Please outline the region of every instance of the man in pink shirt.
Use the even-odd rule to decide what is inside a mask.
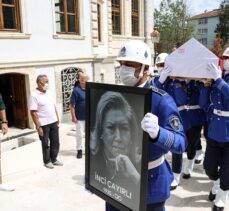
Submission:
[[[46,167],[51,169],[54,168],[54,165],[61,166],[64,164],[57,160],[57,156],[59,151],[59,120],[55,105],[52,99],[50,92],[48,91],[49,83],[47,75],[39,75],[37,78],[37,89],[30,97],[29,107],[32,118],[36,126],[37,131],[42,144],[43,161],[45,166]]]

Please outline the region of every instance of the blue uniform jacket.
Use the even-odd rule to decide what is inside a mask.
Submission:
[[[181,82],[177,80],[174,80],[168,79],[162,84],[158,81],[159,77],[155,77],[153,81],[152,80],[152,84],[156,86],[157,88],[162,89],[168,93],[174,100],[178,108],[179,107],[187,104],[187,95],[185,91],[184,90],[185,82]],[[188,113],[186,109],[179,111],[184,129],[185,133],[189,128],[190,130],[191,126],[190,122],[188,118]]]
[[[204,125],[206,123],[206,119],[204,111],[200,108],[194,109],[188,109],[189,106],[199,106],[200,89],[201,87],[200,83],[196,81],[190,81],[187,85],[185,81],[183,81],[167,79],[163,85],[157,80],[159,79],[154,79],[154,82],[157,87],[162,89],[169,93],[173,98],[176,103],[179,110],[182,120],[185,132],[192,127]],[[186,105],[187,109],[182,108]]]
[[[181,122],[181,119],[175,103],[171,96],[170,96],[164,91],[152,86],[152,113],[158,117],[160,129],[159,135],[156,140],[151,140],[149,144],[149,161],[154,160],[164,155],[169,151],[179,154],[184,152],[187,146],[187,142]],[[148,204],[162,202],[169,198],[170,194],[170,186],[173,179],[173,174],[169,165],[166,160],[164,163],[157,167],[148,171],[148,187],[147,200]],[[145,87],[150,87],[148,82]]]
[[[210,87],[203,87],[201,90],[200,106],[205,110],[207,114],[208,124],[209,125],[208,130],[208,137],[218,142],[229,142],[229,117],[220,115],[221,111],[224,111],[229,112],[229,87],[228,83],[229,81],[229,77],[227,74],[224,79],[221,78],[216,80],[214,84]],[[217,110],[219,114],[216,113],[216,109]],[[215,112],[214,114],[214,110],[215,108]]]
[[[192,106],[199,106],[199,102],[201,85],[200,82],[192,80],[187,85],[187,105]],[[199,109],[192,109],[188,110],[188,118],[192,127],[196,126],[200,126],[205,124],[206,122],[206,118],[204,110],[201,108],[197,108]]]

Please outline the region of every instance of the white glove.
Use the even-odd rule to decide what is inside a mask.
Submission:
[[[214,80],[218,80],[216,79],[221,78],[222,74],[222,72],[220,68],[218,67],[213,63],[209,63],[207,67],[207,69],[211,74]]]
[[[148,133],[151,138],[154,139],[157,137],[159,132],[158,117],[151,113],[147,113],[144,117],[142,121],[141,122],[141,126],[144,131]]]
[[[163,84],[171,72],[173,70],[168,66],[166,67],[162,70],[159,78],[159,82],[162,84]]]

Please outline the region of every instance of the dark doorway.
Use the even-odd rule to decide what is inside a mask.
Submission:
[[[4,102],[6,106],[6,113],[9,127],[15,127],[23,129],[28,127],[27,103],[26,91],[25,80],[25,76],[21,74],[2,74],[4,75],[0,75],[0,91],[2,94]]]

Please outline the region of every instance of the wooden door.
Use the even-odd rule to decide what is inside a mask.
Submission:
[[[14,74],[10,76],[11,86],[12,96],[11,94],[12,101],[14,124],[15,127],[20,128],[22,129],[27,128],[28,124],[27,102],[26,93],[25,76],[23,75],[18,74]]]

